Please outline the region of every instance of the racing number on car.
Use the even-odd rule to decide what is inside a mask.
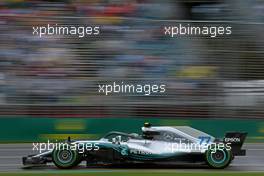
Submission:
[[[208,144],[210,141],[211,137],[209,136],[199,136],[198,139],[200,139],[200,145],[204,143]]]

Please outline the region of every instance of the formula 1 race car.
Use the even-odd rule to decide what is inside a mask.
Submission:
[[[203,132],[188,126],[176,126],[172,127],[168,126],[158,126],[152,127],[149,123],[145,123],[142,129],[142,134],[140,135],[134,133],[130,134],[119,132],[110,132],[102,138],[98,140],[80,140],[74,141],[69,138],[65,143],[56,144],[53,149],[34,155],[30,155],[22,158],[24,166],[35,166],[52,162],[59,168],[66,169],[76,166],[82,161],[86,161],[87,165],[106,164],[135,164],[139,163],[146,164],[146,163],[155,164],[167,163],[172,164],[198,163],[205,164],[212,168],[226,168],[236,156],[246,156],[246,151],[241,148],[248,133],[231,132],[227,133],[223,139],[217,139]]]

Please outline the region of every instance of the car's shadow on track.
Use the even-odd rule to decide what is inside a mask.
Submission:
[[[208,169],[210,168],[206,165],[188,164],[171,164],[167,165],[163,164],[119,164],[117,165],[87,165],[89,166],[82,165],[72,168],[71,170],[91,169],[132,169],[130,170],[139,169]],[[62,169],[58,169],[56,166],[52,165],[43,165],[41,166],[24,167],[21,169],[30,170],[60,170]]]

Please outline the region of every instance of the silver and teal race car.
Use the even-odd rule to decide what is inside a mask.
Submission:
[[[36,166],[52,162],[59,168],[66,169],[74,167],[83,161],[86,161],[87,165],[116,164],[183,164],[192,163],[205,164],[212,168],[226,168],[236,156],[242,156],[246,155],[246,151],[241,148],[248,133],[232,132],[227,133],[223,139],[218,139],[208,134],[188,126],[152,126],[146,122],[142,128],[142,134],[138,134],[134,133],[130,134],[119,132],[110,132],[100,139],[98,140],[80,140],[74,141],[69,138],[66,142],[53,144],[53,148],[44,152],[34,155],[30,155],[22,158],[24,166]]]

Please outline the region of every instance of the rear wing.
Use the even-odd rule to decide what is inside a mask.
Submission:
[[[230,143],[232,154],[235,156],[245,156],[246,154],[246,150],[242,149],[241,149],[244,142],[246,138],[247,134],[248,133],[242,132],[244,133],[238,132],[228,132],[227,134],[226,132],[224,139],[224,143]]]

